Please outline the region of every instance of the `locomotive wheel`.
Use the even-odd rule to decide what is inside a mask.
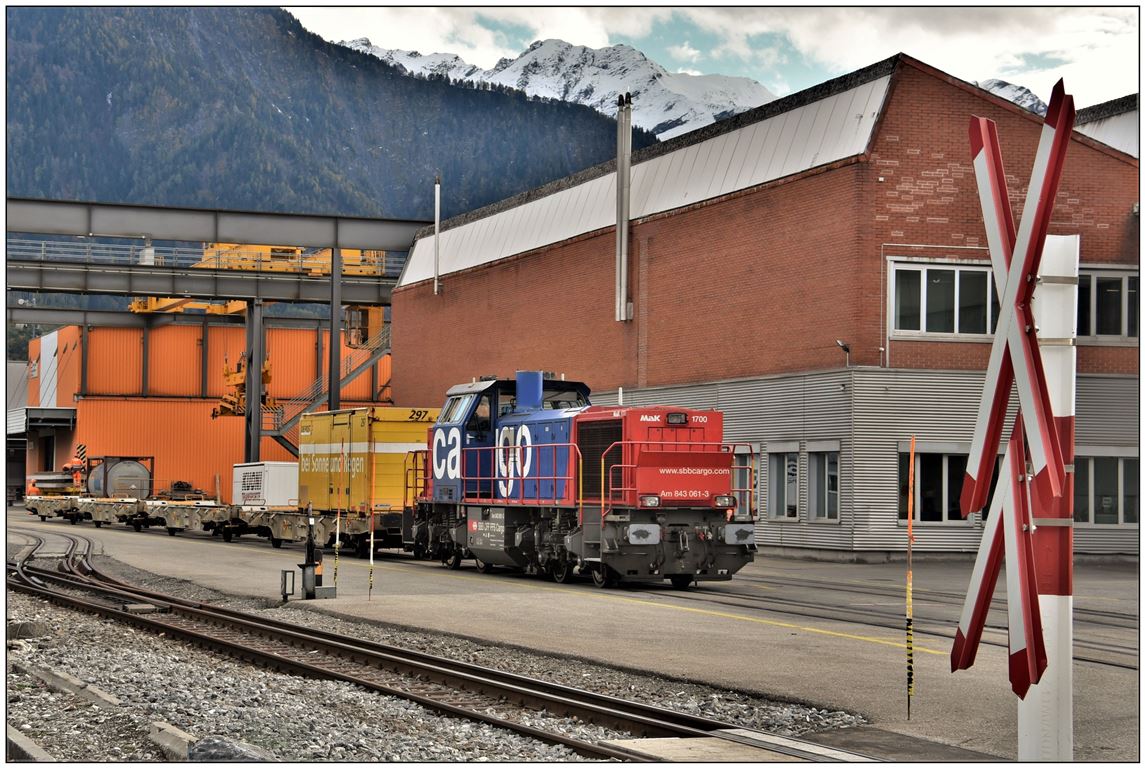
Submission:
[[[695,578],[692,574],[675,574],[670,576],[671,583],[674,589],[683,590],[689,588]]]
[[[599,563],[592,571],[592,579],[595,586],[599,588],[611,588],[615,586],[618,580],[609,567]]]
[[[562,561],[552,566],[550,574],[554,582],[561,584],[570,583],[573,579],[573,566],[566,561]]]
[[[459,569],[463,558],[459,549],[455,549],[442,560],[443,564],[453,571]]]
[[[420,544],[414,544],[412,551],[412,557],[417,560],[426,559],[426,551],[424,546]]]
[[[488,574],[493,572],[494,568],[493,564],[482,561],[480,559],[474,558],[476,567],[478,571],[484,574]]]
[[[283,541],[281,538],[277,538],[272,536],[268,538],[272,547],[277,549],[282,547]]]

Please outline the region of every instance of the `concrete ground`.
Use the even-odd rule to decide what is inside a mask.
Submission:
[[[349,557],[337,561],[337,599],[306,602],[304,607],[606,662],[618,666],[758,692],[773,697],[863,713],[873,724],[870,740],[889,744],[882,753],[900,760],[970,760],[975,755],[941,750],[940,744],[974,751],[989,759],[1016,759],[1017,699],[1009,689],[1005,648],[983,645],[971,670],[950,673],[950,641],[928,633],[951,628],[942,622],[958,616],[961,606],[949,595],[966,591],[972,561],[915,562],[915,693],[907,720],[904,630],[820,617],[824,603],[878,612],[903,605],[904,564],[839,564],[761,556],[732,582],[681,593],[663,586],[600,591],[587,582],[564,586],[505,571],[483,576],[467,564],[459,571],[389,553],[378,557],[371,572],[368,562]],[[1077,638],[1132,650],[1131,669],[1074,661],[1074,759],[1081,761],[1139,761],[1139,674],[1137,668],[1139,571],[1137,563],[1079,563],[1075,567],[1075,607],[1128,616],[1105,628],[1078,625]],[[18,508],[8,510],[9,542],[19,528],[80,531],[102,543],[106,553],[132,566],[230,593],[278,599],[281,570],[297,571],[304,554],[297,544],[274,550],[265,540],[244,538],[230,544],[196,533],[170,537],[161,529],[137,533],[125,528],[72,527],[60,519],[43,523]],[[326,553],[325,585],[334,582],[335,558]],[[987,637],[1004,641],[1004,630],[987,632]]]

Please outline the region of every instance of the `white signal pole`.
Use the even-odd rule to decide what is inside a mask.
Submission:
[[[1072,617],[1073,533],[1073,473],[1068,473],[1062,495],[1056,499],[1034,498],[1034,559],[1037,576],[1037,588],[1048,665],[1040,681],[1031,687],[1018,706],[1018,760],[1023,761],[1073,761]],[[1076,329],[1079,257],[1079,236],[1047,236],[1033,306],[1047,389],[1066,467],[1074,463],[1074,427],[1076,380]]]

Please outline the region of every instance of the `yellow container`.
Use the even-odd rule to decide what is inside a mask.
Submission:
[[[405,493],[405,457],[408,452],[426,448],[428,427],[437,419],[440,408],[419,409],[387,407],[364,408],[307,414],[300,420],[299,467],[299,497],[302,507],[312,503],[314,512],[361,511],[371,508],[377,511],[402,510]]]

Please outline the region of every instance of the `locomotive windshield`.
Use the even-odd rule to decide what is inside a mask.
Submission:
[[[574,389],[563,389],[565,390],[550,391],[546,390],[543,399],[543,409],[560,409],[586,407],[588,403],[581,393]]]
[[[438,423],[445,424],[460,422],[468,412],[470,404],[474,398],[474,394],[466,394],[448,398],[439,418]]]

